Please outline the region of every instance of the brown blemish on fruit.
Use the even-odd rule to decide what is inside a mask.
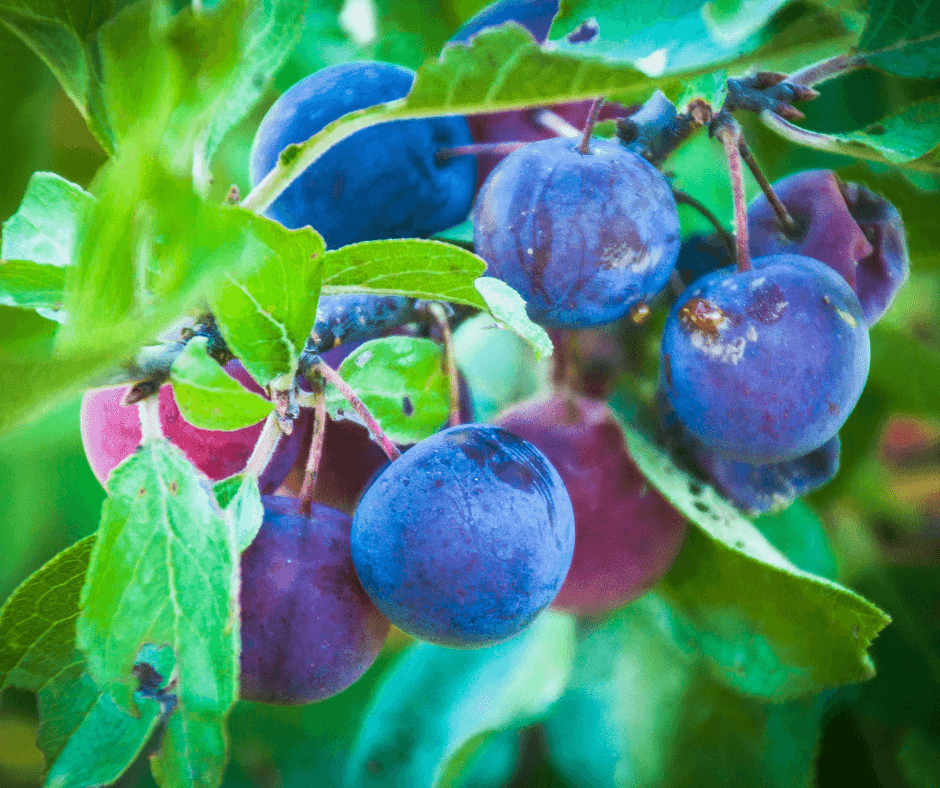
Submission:
[[[680,325],[688,332],[701,332],[707,341],[717,341],[719,337],[719,330],[726,320],[726,315],[718,306],[702,298],[691,298],[679,311],[679,317]]]

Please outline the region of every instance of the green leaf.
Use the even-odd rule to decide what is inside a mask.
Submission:
[[[815,754],[824,702],[820,697],[780,704],[767,704],[741,695],[713,680],[693,655],[685,661],[657,630],[657,610],[643,597],[585,634],[578,647],[571,684],[544,724],[550,761],[574,784],[602,788],[673,788],[742,785],[770,788],[809,788],[815,784]]]
[[[211,296],[212,309],[226,342],[255,380],[263,387],[282,376],[293,376],[296,372],[300,354],[315,322],[317,301],[319,296],[324,247],[322,238],[309,227],[290,231],[278,223],[237,207],[238,214],[252,233],[254,253],[259,262],[245,278],[226,275],[224,284]]]
[[[760,516],[753,523],[774,547],[782,553],[794,564],[804,571],[832,580],[836,579],[836,563],[823,524],[815,513],[804,502],[796,502],[781,512]]]
[[[152,701],[137,698],[137,712],[132,716],[117,708],[110,696],[100,693],[85,672],[85,660],[75,646],[75,622],[78,616],[78,601],[96,538],[90,535],[59,554],[20,585],[0,610],[0,692],[7,686],[15,686],[37,693],[42,718],[38,741],[50,766],[46,785],[58,787],[108,784],[117,779],[144,745],[157,721],[160,706]]]
[[[701,76],[688,83],[676,104],[677,108],[681,111],[685,111],[691,101],[698,99],[703,100],[711,106],[716,113],[726,98],[728,73],[722,69]]]
[[[877,634],[891,619],[871,603],[836,583],[798,568],[774,547],[756,527],[714,491],[677,468],[663,452],[629,428],[625,431],[630,452],[644,476],[694,525],[675,564],[650,597],[659,606],[658,623],[683,650],[699,651],[708,658],[711,674],[735,689],[764,698],[783,699],[873,677],[875,671],[866,651]]]
[[[362,400],[389,438],[398,445],[415,443],[432,435],[446,423],[449,412],[449,386],[443,367],[441,346],[430,340],[399,336],[368,341],[360,346],[343,361],[338,372]],[[327,410],[333,418],[342,418],[352,413],[348,403],[334,387],[327,387],[325,393]]]
[[[475,254],[452,244],[431,240],[396,239],[358,243],[327,252],[324,261],[323,293],[371,292],[466,304],[490,312],[499,322],[531,343],[542,356],[551,354],[552,345],[547,333],[526,316],[524,300],[511,288],[498,280],[482,276],[486,263]]]
[[[208,339],[204,337],[195,337],[188,342],[183,352],[174,360],[171,370],[171,379],[175,399],[185,420],[202,429],[213,430],[233,430],[256,424],[267,416],[272,410],[272,404],[259,395],[247,389],[226,373],[222,367],[207,354]]]
[[[235,475],[217,482],[213,488],[219,505],[229,523],[229,529],[234,535],[236,549],[240,554],[251,544],[261,527],[264,513],[257,479],[250,476]]]
[[[462,245],[467,245],[472,246],[474,241],[472,220],[468,219],[460,224],[446,230],[436,233],[432,238]]]
[[[880,323],[870,331],[872,354],[868,385],[875,389],[896,411],[935,417],[940,417],[940,398],[936,395],[940,388],[940,353],[897,329]]]
[[[23,308],[31,308],[44,317],[59,322],[64,321],[65,317],[61,310],[65,283],[65,270],[56,267],[22,260],[0,260],[0,305]]]
[[[940,77],[940,2],[936,0],[871,0],[868,9],[868,22],[861,36],[858,47],[861,52],[868,53],[866,59],[874,65],[901,76],[934,79]]]
[[[3,223],[0,245],[0,258],[7,260],[29,260],[35,263],[61,267],[71,265],[75,261],[78,237],[86,212],[92,207],[94,200],[90,194],[76,185],[53,173],[37,172],[32,175],[17,212]]]
[[[166,786],[217,786],[221,778],[227,758],[225,720],[238,695],[239,655],[239,566],[234,537],[205,478],[188,463],[181,452],[163,440],[148,440],[113,472],[80,603],[81,611],[76,628],[78,644],[86,654],[91,675],[103,690],[111,693],[121,708],[131,709],[133,665],[140,649],[148,644],[173,648],[178,706],[170,718],[159,756],[152,761],[155,775]]]
[[[384,678],[375,694],[349,758],[345,782],[348,786],[405,785],[415,788],[440,785],[450,760],[458,754],[468,758],[467,743],[483,744],[483,733],[529,724],[540,719],[561,694],[570,675],[574,654],[574,621],[570,617],[547,611],[526,631],[506,643],[485,649],[461,651],[421,643],[410,649]]]

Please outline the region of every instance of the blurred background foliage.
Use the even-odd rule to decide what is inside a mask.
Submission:
[[[822,718],[823,734],[815,751],[819,786],[940,786],[940,420],[940,381],[935,381],[938,405],[932,414],[908,413],[873,380],[842,432],[843,467],[838,479],[813,495],[808,503],[821,515],[833,544],[839,580],[869,597],[895,618],[872,647],[878,675],[873,681],[830,693],[805,714]],[[77,400],[0,440],[0,598],[59,551],[95,530],[104,493],[84,459]],[[332,700],[299,709],[239,704],[231,721],[231,761],[225,785],[270,788],[339,784],[359,721],[377,681],[393,666],[409,639],[396,634],[365,678]],[[359,57],[382,58],[414,67],[437,51],[458,26],[484,4],[478,0],[379,0],[374,4],[377,27],[371,40],[350,38],[340,21],[341,3],[310,0],[308,32],[269,89],[266,100],[227,136],[214,160],[214,192],[221,197],[233,183],[246,193],[248,152],[255,128],[278,92],[328,63]],[[0,25],[0,146],[8,153],[0,177],[0,220],[12,215],[33,172],[46,169],[87,187],[106,157],[45,65],[18,39]],[[898,207],[909,228],[912,277],[885,321],[940,353],[940,192],[935,179],[792,146],[745,118],[745,132],[772,180],[799,169],[831,168],[886,195]],[[592,784],[570,747],[607,747],[587,715],[581,737],[547,753],[554,723],[491,735],[461,759],[450,784],[558,786]],[[805,106],[808,127],[828,132],[854,130],[913,100],[936,94],[940,82],[907,80],[865,70],[823,85],[821,99]],[[42,780],[42,757],[34,745],[37,712],[31,695],[8,690],[0,714],[0,786],[37,786]],[[713,142],[699,135],[666,163],[678,186],[699,198],[730,224],[730,193],[724,166]],[[728,722],[716,713],[684,747],[683,758],[724,758]],[[794,757],[808,746],[774,734],[772,720],[755,721],[733,731],[743,741],[758,736],[782,758]],[[0,307],[0,341],[8,346],[21,340],[32,314]],[[645,671],[671,671],[654,643],[636,643],[649,657],[627,680],[638,681]],[[713,696],[731,692],[700,679],[703,715],[729,706]],[[603,642],[616,620],[582,623],[579,637]],[[123,785],[152,785],[149,771],[141,760],[120,780]],[[747,776],[715,769],[712,784],[754,784]],[[696,215],[683,208],[680,213],[685,233],[707,229]],[[577,714],[590,711],[575,695],[563,701]],[[798,2],[779,12],[790,17],[810,12]],[[910,360],[901,359],[887,374],[905,375]],[[408,26],[413,19],[424,19],[420,36]],[[812,770],[800,779],[812,785]],[[637,704],[637,726],[644,710]]]

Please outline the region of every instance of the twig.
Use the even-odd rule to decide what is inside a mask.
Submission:
[[[740,139],[739,148],[740,155],[751,172],[777,216],[784,234],[791,238],[795,238],[799,233],[799,229],[786,208],[776,195],[769,181],[759,165],[751,150],[742,136]]]
[[[460,387],[452,332],[446,311],[440,303],[431,302],[426,305],[427,311],[434,320],[442,335],[444,363],[449,382],[450,394],[450,410],[448,422],[448,426],[456,426],[461,423],[460,412]]]
[[[164,436],[160,420],[159,405],[159,396],[151,396],[137,402],[138,413],[140,420],[142,438],[140,443],[145,443],[152,440],[161,440]]]
[[[791,83],[806,86],[812,86],[868,66],[867,60],[862,56],[857,54],[845,53],[803,68],[789,75],[787,81]]]
[[[401,453],[395,445],[385,434],[376,420],[362,401],[336,371],[330,367],[319,356],[311,368],[320,374],[326,382],[338,389],[353,409],[363,420],[368,428],[390,460],[394,461],[400,457]]]
[[[589,150],[590,140],[594,127],[597,122],[602,107],[605,102],[605,97],[602,96],[595,99],[592,103],[584,129],[580,144],[578,147],[579,152],[583,155],[589,154]]]
[[[440,165],[452,158],[465,155],[493,154],[500,155],[508,154],[528,144],[528,142],[499,142],[495,143],[476,143],[447,148],[441,148],[435,155],[436,162]]]
[[[571,137],[576,138],[581,136],[582,132],[570,123],[564,118],[553,111],[548,109],[540,109],[534,113],[533,118],[536,123],[557,136],[562,137]]]
[[[301,512],[305,515],[309,515],[313,501],[318,475],[319,466],[322,458],[326,424],[326,411],[322,380],[319,375],[311,374],[310,378],[314,399],[312,433],[312,439],[305,467],[304,480],[299,495]]]
[[[729,168],[734,206],[736,254],[738,271],[744,272],[751,269],[748,237],[745,194],[740,152],[741,130],[736,121],[726,114],[715,127],[714,133],[723,144]]]
[[[280,426],[277,413],[273,410],[266,419],[260,435],[244,469],[244,474],[258,478],[262,474],[269,463],[277,447],[279,441],[283,433]]]

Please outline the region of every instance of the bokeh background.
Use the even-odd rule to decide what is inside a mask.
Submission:
[[[879,675],[873,682],[835,692],[829,702],[818,757],[819,786],[937,786],[940,773],[940,422],[923,414],[909,414],[876,387],[870,385],[843,431],[843,469],[836,480],[808,500],[824,520],[833,545],[841,581],[867,595],[895,618],[872,648]],[[85,460],[79,433],[79,402],[75,400],[36,422],[0,437],[0,599],[60,550],[95,530],[104,493]],[[338,784],[345,755],[376,679],[394,660],[408,639],[396,635],[365,679],[332,700],[296,710],[241,703],[232,717],[232,760],[225,785],[270,787]],[[0,25],[0,150],[7,152],[0,173],[0,220],[15,212],[31,173],[47,169],[87,188],[106,157],[45,65],[18,39]],[[940,193],[936,179],[920,174],[905,174],[791,146],[747,121],[744,129],[772,180],[801,168],[835,168],[847,180],[858,180],[887,195],[901,211],[910,233],[913,276],[884,320],[940,352]],[[214,162],[214,190],[222,196],[234,182],[246,193],[248,152],[254,129],[278,92],[330,62],[366,56],[416,66],[483,4],[477,0],[433,4],[436,36],[418,38],[394,28],[378,42],[357,41],[336,22],[332,36],[304,37],[257,110],[228,135]],[[939,82],[902,80],[865,71],[822,86],[822,99],[805,107],[808,126],[823,131],[852,130],[873,122],[900,105],[940,92]],[[506,764],[518,763],[510,785],[570,785],[543,758],[541,733],[535,728],[503,735],[458,781],[465,785],[505,785]],[[6,691],[0,711],[0,787],[25,788],[42,783],[42,756],[33,743],[38,718],[30,694]],[[666,162],[678,185],[710,206],[730,225],[730,194],[724,166],[715,144],[700,136]],[[30,314],[0,306],[0,343],[16,343]],[[140,761],[121,779],[125,785],[152,785],[147,767]],[[337,15],[337,7],[313,0],[308,15]],[[685,232],[706,229],[693,214],[681,212]],[[809,13],[799,2],[786,8],[783,14]]]

